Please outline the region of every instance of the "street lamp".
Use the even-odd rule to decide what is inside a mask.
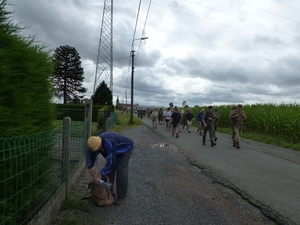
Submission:
[[[143,38],[134,39],[132,43],[132,48],[131,54],[132,60],[132,64],[131,81],[131,105],[130,120],[130,124],[133,124],[133,96],[134,80],[134,55],[135,57],[134,52],[136,51],[132,50],[134,49],[134,41],[139,40],[144,40],[149,38],[147,37],[141,37]]]

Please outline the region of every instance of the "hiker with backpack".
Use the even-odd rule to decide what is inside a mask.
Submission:
[[[119,134],[111,132],[105,132],[100,134],[97,136],[92,136],[88,139],[87,143],[89,148],[86,154],[87,165],[90,173],[93,177],[93,183],[99,184],[101,180],[105,181],[109,180],[109,182],[113,184],[115,179],[116,176],[116,184],[117,198],[114,205],[118,205],[122,204],[127,194],[128,184],[128,168],[130,156],[131,156],[134,144],[132,140],[129,138]],[[96,161],[99,154],[101,154],[106,160],[106,165],[101,169],[99,173],[96,172],[95,167]],[[111,189],[113,193],[113,186],[112,184]]]

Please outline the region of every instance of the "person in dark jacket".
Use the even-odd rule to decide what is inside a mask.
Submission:
[[[206,110],[202,109],[201,110],[197,116],[197,121],[199,124],[199,126],[197,132],[199,132],[199,135],[202,136],[203,131],[204,127],[203,120],[202,122],[202,118],[204,115],[205,111]]]
[[[93,182],[98,184],[101,179],[105,181],[109,178],[110,183],[114,184],[115,177],[116,175],[116,185],[117,197],[115,205],[119,205],[122,204],[127,194],[128,184],[128,168],[130,156],[131,156],[134,144],[132,140],[129,138],[119,134],[111,132],[105,132],[96,136],[92,136],[88,139],[87,143],[89,148],[86,154],[87,165],[90,173],[93,177]],[[95,167],[96,161],[99,154],[101,154],[106,160],[106,165],[101,169],[99,173],[96,172]]]
[[[205,145],[206,139],[206,135],[208,130],[209,132],[209,134],[211,143],[211,147],[214,147],[212,146],[216,145],[214,138],[214,125],[213,127],[215,120],[212,111],[212,106],[209,106],[207,111],[202,118],[202,119],[204,126],[204,131],[202,141],[203,139],[203,145]]]
[[[174,135],[174,131],[176,134],[176,138],[180,137],[179,136],[178,131],[179,133],[179,126],[181,118],[181,114],[179,112],[179,108],[178,110],[177,106],[175,106],[174,111],[171,117],[170,123],[172,124],[172,138]]]

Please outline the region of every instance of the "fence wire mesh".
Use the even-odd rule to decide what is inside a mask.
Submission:
[[[60,186],[61,183],[69,173],[72,173],[76,165],[82,158],[86,149],[86,141],[87,139],[85,122],[74,122],[69,126],[65,125],[59,126],[54,129],[43,132],[27,135],[9,138],[0,138],[0,221],[0,225],[24,224],[28,224],[30,221],[47,202]],[[69,167],[67,171],[62,171],[63,156],[62,153],[66,146],[63,146],[64,135],[69,135],[69,162]]]

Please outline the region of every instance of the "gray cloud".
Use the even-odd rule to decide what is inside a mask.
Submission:
[[[170,101],[179,106],[183,100],[192,105],[277,102],[294,102],[299,99],[300,77],[298,73],[300,67],[299,60],[300,38],[298,34],[300,29],[299,24],[292,21],[300,21],[300,15],[294,8],[300,8],[300,3],[296,0],[290,0],[284,4],[294,7],[287,7],[272,0],[267,0],[260,3],[249,0],[250,4],[281,16],[277,16],[247,6],[241,2],[216,0],[197,2],[167,0],[152,3],[144,32],[143,31],[149,2],[142,1],[141,9],[136,31],[135,38],[147,36],[148,40],[134,42],[134,49],[136,54],[134,96],[135,101],[142,105],[147,104],[168,106]],[[26,36],[35,35],[37,40],[47,45],[53,50],[62,45],[69,45],[75,47],[81,56],[85,73],[85,84],[89,90],[87,97],[91,95],[93,88],[103,9],[103,3],[96,0],[91,0],[87,3],[79,0],[53,1],[27,0],[29,1],[8,0],[10,10],[15,11],[14,20],[24,26],[30,27],[21,33]],[[131,68],[130,54],[135,25],[138,6],[138,2],[133,0],[115,0],[114,5],[113,41],[114,63],[114,100],[118,96],[123,102],[127,90],[128,102],[130,99],[130,90]],[[108,81],[103,75],[99,81],[103,80]]]

